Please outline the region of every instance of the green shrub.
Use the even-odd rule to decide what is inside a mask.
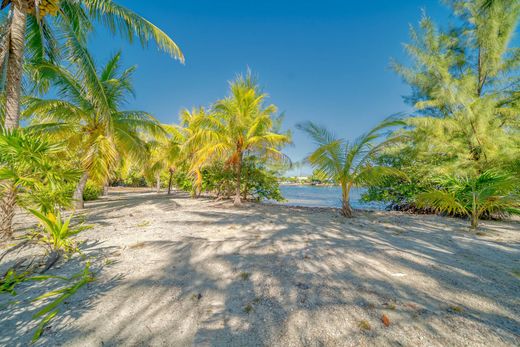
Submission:
[[[500,172],[489,170],[477,176],[446,176],[438,179],[438,188],[418,195],[416,199],[418,205],[435,209],[436,211],[446,213],[452,215],[463,215],[469,217],[471,221],[471,229],[477,229],[479,221],[483,216],[496,214],[501,215],[520,215],[520,196],[517,191],[520,182],[518,178],[506,172]]]
[[[244,158],[242,170],[241,188],[242,196],[246,196],[252,200],[271,200],[282,201],[284,200],[279,188],[279,182],[274,171],[269,169],[254,157]],[[212,194],[220,198],[229,198],[235,194],[236,184],[236,174],[231,166],[222,161],[218,161],[207,167],[203,168],[202,173],[202,191]],[[187,192],[193,192],[195,188],[194,177],[181,170],[177,170],[174,175],[174,183],[177,188]],[[167,177],[163,176],[163,182],[167,187]]]
[[[103,188],[96,185],[89,181],[86,186],[84,191],[83,196],[84,201],[91,201],[96,200],[101,196],[103,192]]]

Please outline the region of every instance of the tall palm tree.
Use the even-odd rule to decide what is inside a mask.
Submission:
[[[85,51],[81,64],[76,64],[73,72],[50,64],[40,66],[41,71],[50,78],[57,87],[59,99],[28,98],[25,113],[34,117],[30,130],[46,132],[67,141],[70,149],[74,152],[79,165],[84,171],[74,194],[77,208],[83,208],[83,191],[89,178],[103,184],[107,182],[119,162],[120,157],[126,155],[136,160],[144,160],[147,152],[146,144],[139,131],[162,135],[164,131],[158,122],[148,113],[141,111],[122,111],[121,106],[125,104],[129,95],[133,93],[131,79],[134,67],[121,71],[120,54],[113,56],[104,67],[98,71],[91,56]]]
[[[243,161],[245,156],[254,154],[258,157],[280,160],[286,158],[280,150],[281,146],[291,142],[290,134],[276,133],[277,123],[274,118],[274,114],[277,110],[276,105],[264,105],[267,95],[261,92],[250,72],[245,76],[238,76],[235,81],[230,83],[230,95],[226,98],[217,102],[214,107],[214,113],[199,120],[200,129],[194,137],[194,141],[202,144],[201,148],[196,154],[196,162],[200,163],[209,161],[216,158],[225,158],[228,164],[234,166],[236,178],[236,191],[234,201],[235,206],[241,204],[241,181]]]
[[[145,46],[149,41],[154,41],[160,49],[183,61],[183,55],[179,48],[170,37],[153,24],[129,9],[111,0],[3,0],[0,9],[9,8],[9,13],[1,28],[0,51],[0,71],[4,71],[4,64],[7,64],[6,70],[6,111],[4,126],[8,129],[18,126],[20,112],[21,84],[23,71],[24,51],[27,43],[32,55],[41,55],[50,58],[59,51],[56,31],[67,32],[69,36],[74,35],[85,47],[87,34],[93,30],[95,21],[101,23],[114,33],[119,33],[130,41],[137,39]],[[29,31],[26,36],[27,27]]]
[[[67,55],[79,60],[83,58],[83,54],[78,48],[79,43],[85,51],[88,34],[94,30],[94,23],[100,23],[109,29],[114,34],[118,33],[130,41],[137,39],[144,46],[151,41],[155,42],[159,48],[179,60],[184,61],[182,52],[173,40],[164,32],[144,18],[111,0],[2,0],[0,9],[8,9],[8,14],[0,19],[0,80],[5,81],[2,91],[1,117],[3,126],[7,129],[17,128],[19,124],[21,92],[24,58],[25,54],[36,64],[46,61],[55,62],[65,50]],[[11,216],[15,207],[11,200],[1,201],[0,220],[10,220],[1,216],[4,211]],[[12,225],[0,224],[0,232],[9,230]],[[38,70],[34,68],[34,73],[39,74]]]
[[[352,188],[369,185],[377,182],[389,175],[400,175],[399,171],[392,168],[372,165],[371,160],[373,156],[388,144],[390,140],[374,145],[374,141],[382,135],[381,131],[386,128],[401,125],[401,121],[389,118],[378,125],[370,131],[351,142],[337,138],[325,128],[310,122],[298,124],[297,127],[305,132],[313,139],[317,146],[316,150],[305,159],[315,168],[317,173],[324,179],[328,179],[341,186],[342,194],[342,207],[341,211],[344,216],[349,218],[353,216],[353,210],[350,204],[350,193]]]

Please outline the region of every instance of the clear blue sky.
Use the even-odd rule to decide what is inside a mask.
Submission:
[[[420,18],[422,8],[437,21],[444,24],[448,23],[449,11],[437,0],[416,0],[396,1],[382,0],[360,1],[338,0],[305,1],[299,0],[268,0],[260,1],[238,0],[219,1],[211,0],[191,0],[187,1],[165,0],[141,1],[119,0],[163,29],[180,45],[186,57],[185,66],[171,59],[153,46],[144,51],[138,44],[131,46],[100,31],[93,38],[93,47],[99,60],[105,61],[110,54],[122,49],[125,65],[138,65],[135,81],[137,96],[127,107],[149,111],[163,122],[172,123],[178,121],[178,113],[181,108],[210,104],[227,93],[227,81],[250,67],[259,78],[261,84],[270,97],[269,101],[277,105],[286,114],[285,127],[292,130],[299,121],[311,120],[327,126],[343,137],[352,138],[362,133],[390,114],[410,110],[401,99],[409,90],[389,68],[390,58],[405,59],[402,43],[408,41],[408,24],[416,24]],[[295,145],[285,150],[294,162],[300,160],[312,150],[312,143],[300,132],[293,130]]]

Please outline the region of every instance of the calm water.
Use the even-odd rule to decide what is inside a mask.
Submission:
[[[331,187],[329,186],[285,185],[281,185],[280,187],[282,194],[287,201],[279,204],[295,206],[316,207],[341,207],[341,188],[336,186]],[[354,208],[375,209],[384,209],[383,205],[376,203],[364,203],[360,201],[363,190],[359,189],[353,189],[351,192],[350,202]]]

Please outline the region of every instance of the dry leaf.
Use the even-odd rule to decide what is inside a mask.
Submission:
[[[386,328],[387,327],[390,325],[390,321],[387,315],[383,314],[381,318],[381,320]]]

